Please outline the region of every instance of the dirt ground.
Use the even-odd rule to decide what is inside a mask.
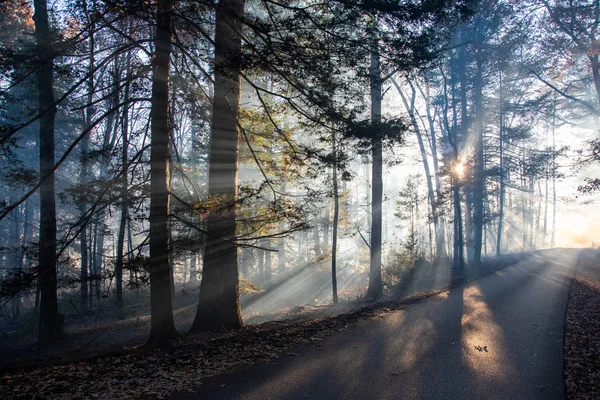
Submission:
[[[564,369],[567,399],[600,399],[600,250],[586,250],[582,254],[578,263],[571,287],[566,317],[564,349]]]

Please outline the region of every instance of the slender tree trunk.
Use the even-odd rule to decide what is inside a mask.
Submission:
[[[238,158],[238,123],[237,119],[240,100],[240,80],[241,28],[239,20],[244,14],[245,0],[222,0],[216,7],[215,56],[215,76],[209,176],[209,196],[218,196],[228,203],[227,210],[220,213],[210,212],[207,218],[207,242],[204,260],[203,271],[197,314],[192,327],[193,331],[213,330],[223,327],[230,329],[242,327],[242,321],[239,300],[239,282],[236,245],[230,241],[236,237],[236,210]]]
[[[91,125],[95,110],[93,103],[94,83],[94,74],[93,74],[95,59],[95,36],[94,32],[95,28],[95,24],[92,19],[90,24],[89,45],[89,59],[88,74],[89,72],[87,103],[84,114],[84,129],[87,130]],[[87,235],[87,222],[83,222],[83,226],[80,233],[80,251],[81,259],[80,282],[80,303],[81,311],[85,312],[87,308],[88,286],[88,258]],[[80,161],[81,165],[80,175],[79,179],[82,188],[87,184],[89,171],[89,157],[88,153],[89,149],[90,132],[83,137],[81,144],[81,157]],[[79,200],[81,201],[80,212],[82,216],[86,213],[86,204],[83,198]]]
[[[557,167],[556,160],[556,147],[555,138],[556,116],[556,100],[554,100],[553,109],[552,134],[552,148],[553,152],[552,163],[552,183],[553,199],[552,222],[552,227],[550,247],[553,248],[555,247],[556,221],[556,208],[557,204],[556,183],[556,171]]]
[[[504,112],[503,107],[504,103],[502,79],[502,74],[500,74],[499,97],[500,106],[499,141],[499,162],[500,172],[499,195],[499,212],[496,247],[496,256],[500,255],[502,251],[502,243],[504,224],[504,214],[505,192],[505,177],[504,154]]]
[[[464,249],[462,213],[460,199],[460,188],[456,182],[453,182],[453,192],[454,214],[454,246],[453,269],[452,279],[454,284],[462,282],[464,267]]]
[[[279,239],[278,237],[278,270],[281,274],[285,269],[286,257],[285,245],[285,241],[284,237],[280,237]]]
[[[23,229],[21,244],[19,251],[18,268],[20,273],[23,269],[23,267],[29,265],[30,260],[29,253],[27,250],[29,244],[32,238],[33,214],[33,206],[31,198],[26,201],[24,206]],[[16,318],[19,318],[21,314],[21,300],[22,296],[20,293],[15,296],[16,301],[14,307],[14,314]]]
[[[440,228],[440,222],[439,213],[437,209],[437,203],[428,159],[422,133],[415,114],[416,91],[412,83],[409,83],[412,90],[410,104],[395,79],[392,78],[391,80],[400,95],[405,108],[407,111],[416,134],[421,155],[428,191],[428,198],[431,210],[431,214],[433,219],[435,234],[435,258],[438,259],[441,255],[445,254],[444,248],[445,246],[443,233]]]
[[[545,183],[544,204],[544,209],[543,232],[542,237],[543,235],[543,247],[546,248],[548,242],[547,241],[548,214],[549,198],[549,178],[548,167],[546,167]]]
[[[381,259],[382,235],[382,196],[383,192],[382,171],[383,158],[382,157],[382,140],[378,133],[375,133],[372,142],[372,189],[371,193],[372,203],[371,208],[372,212],[370,254],[370,267],[369,282],[367,294],[367,298],[379,298],[382,294]],[[371,122],[375,126],[381,123],[382,83],[378,39],[376,31],[377,27],[377,22],[373,20],[370,42],[370,72],[369,70],[371,91],[370,95],[371,99]]]
[[[322,222],[323,234],[323,244],[324,252],[326,255],[329,245],[329,231],[330,209],[330,205],[328,201],[327,201],[324,208],[324,214]]]
[[[56,255],[56,216],[55,187],[53,167],[55,163],[54,154],[54,129],[56,109],[54,102],[53,79],[53,71],[54,59],[46,0],[34,0],[34,10],[35,34],[37,46],[37,54],[39,62],[37,73],[39,100],[40,126],[39,146],[40,154],[40,177],[47,177],[40,187],[40,211],[38,279],[41,297],[40,303],[39,344],[43,345],[55,341],[61,333],[58,318]]]
[[[332,132],[332,147],[334,159],[333,168],[333,189],[334,207],[332,233],[332,259],[331,263],[332,285],[332,296],[334,305],[338,303],[337,280],[337,240],[338,230],[339,208],[338,178],[337,175],[337,158],[336,137],[335,132]]]
[[[317,257],[321,256],[322,252],[320,244],[319,226],[318,222],[315,222],[315,224],[313,228],[313,240],[314,256]]]
[[[191,256],[190,265],[190,280],[189,278],[190,283],[196,283],[197,281],[197,255],[193,253]]]
[[[474,98],[476,115],[475,118],[475,135],[474,148],[475,154],[474,165],[475,169],[474,174],[473,207],[474,213],[473,217],[474,239],[474,255],[473,260],[476,266],[481,266],[483,235],[484,205],[485,176],[484,173],[485,168],[484,161],[484,115],[483,92],[483,61],[479,49],[476,55],[477,70],[475,75],[474,90]]]
[[[11,265],[9,266],[13,269],[14,277],[19,276],[21,265],[21,256],[20,258],[22,244],[21,233],[21,216],[23,207],[19,206],[11,211],[10,216],[10,224],[12,228],[11,236],[13,241],[14,247],[10,260]],[[20,290],[14,293],[11,302],[13,317],[15,320],[19,318],[20,314]]]
[[[117,307],[122,309],[123,303],[123,274],[124,256],[123,252],[129,211],[128,186],[128,150],[129,142],[128,138],[129,118],[129,108],[127,104],[129,97],[130,63],[131,53],[127,52],[127,82],[125,88],[124,99],[125,105],[123,109],[122,126],[122,148],[121,155],[122,171],[120,197],[121,197],[121,212],[117,242],[115,271],[116,281],[116,287]]]
[[[265,239],[264,242],[264,246],[265,246],[267,250],[265,252],[265,262],[266,280],[269,282],[272,276],[272,259],[271,244],[271,240],[269,239]]]
[[[446,244],[446,224],[443,210],[443,206],[440,201],[443,197],[441,181],[439,174],[440,170],[438,161],[437,142],[434,116],[430,112],[431,98],[429,92],[429,85],[427,82],[425,92],[418,86],[426,102],[426,110],[429,127],[430,137],[430,145],[432,154],[433,166],[433,174],[435,185],[437,204],[438,223],[439,227],[439,234],[436,230],[436,246],[440,248],[436,251],[438,259],[444,259],[448,256]]]
[[[257,253],[258,259],[257,265],[259,281],[261,282],[265,279],[264,270],[265,251],[261,249],[257,249]]]
[[[153,61],[151,116],[151,193],[150,216],[150,283],[151,305],[151,328],[149,344],[156,345],[163,345],[177,334],[174,324],[172,312],[172,300],[169,274],[170,270],[169,259],[170,258],[168,216],[170,207],[169,180],[169,146],[170,142],[169,111],[169,77],[172,29],[172,0],[160,0],[158,4],[157,23],[154,41],[156,49]]]

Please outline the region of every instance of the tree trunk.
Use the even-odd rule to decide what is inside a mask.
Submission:
[[[313,228],[313,242],[314,254],[315,258],[321,256],[322,254],[320,243],[319,227],[318,220],[317,220]]]
[[[483,236],[484,202],[485,178],[484,171],[485,167],[484,162],[484,115],[483,92],[483,60],[479,50],[477,50],[476,59],[477,68],[474,85],[475,121],[474,162],[474,179],[473,202],[473,219],[474,241],[473,245],[474,249],[473,261],[477,267],[481,267],[482,246]]]
[[[209,196],[221,198],[224,202],[225,210],[221,212],[210,212],[207,218],[207,240],[197,314],[192,327],[192,331],[201,331],[212,330],[224,327],[229,329],[242,327],[242,321],[239,300],[239,282],[236,245],[232,241],[236,235],[236,210],[238,158],[238,123],[237,119],[240,100],[240,81],[241,29],[238,19],[243,16],[245,0],[222,0],[216,7],[214,104],[211,131],[211,145],[208,188]]]
[[[267,282],[271,280],[272,274],[272,251],[270,251],[271,247],[271,240],[269,239],[265,239],[264,242],[264,246],[266,247],[267,251],[265,251],[265,266],[266,278]]]
[[[331,263],[332,285],[332,296],[334,305],[338,303],[337,280],[337,238],[338,230],[339,208],[339,195],[338,191],[337,162],[336,133],[332,131],[332,146],[334,162],[333,163],[333,187],[334,209],[333,215],[332,238],[332,259]]]
[[[122,150],[121,155],[122,171],[120,197],[121,197],[121,211],[117,241],[115,273],[116,279],[116,287],[117,307],[120,309],[123,305],[123,274],[124,256],[123,251],[125,239],[126,227],[129,213],[128,186],[128,147],[129,109],[128,105],[129,95],[130,67],[131,52],[127,52],[127,82],[125,88],[124,99],[125,105],[123,109],[122,126]]]
[[[453,192],[454,214],[454,251],[453,264],[452,283],[455,284],[461,283],[463,278],[464,264],[464,239],[462,217],[462,213],[460,201],[460,188],[457,182],[453,182]]]
[[[435,258],[439,259],[440,255],[445,254],[444,246],[445,248],[443,233],[440,228],[440,222],[439,213],[437,209],[437,201],[435,195],[433,182],[422,133],[415,115],[415,110],[416,92],[413,84],[409,82],[412,90],[410,104],[395,79],[392,78],[391,80],[400,95],[405,108],[407,111],[417,137],[427,184],[428,192],[428,198],[431,210],[431,214],[433,219],[436,240],[435,241]]]
[[[281,274],[285,269],[286,258],[285,245],[285,239],[284,237],[280,237],[279,239],[278,237],[278,270]]]
[[[556,160],[556,144],[555,139],[556,117],[556,100],[554,100],[553,109],[552,134],[552,148],[553,152],[552,163],[552,193],[553,199],[552,222],[552,227],[550,247],[553,248],[555,247],[556,226],[556,207],[557,203],[556,184],[556,171],[557,167]]]
[[[40,213],[38,282],[40,290],[40,318],[38,342],[42,345],[55,341],[62,332],[58,318],[57,289],[56,254],[56,216],[55,187],[53,167],[55,163],[54,154],[54,129],[56,109],[54,102],[53,79],[53,67],[54,59],[46,0],[34,0],[34,11],[35,33],[39,63],[37,70],[38,90],[39,95],[40,129],[39,143],[40,157],[40,178],[45,179],[40,188]]]
[[[84,130],[88,130],[92,123],[93,116],[95,112],[95,108],[93,104],[94,82],[94,75],[95,35],[94,36],[95,25],[94,20],[90,18],[89,51],[89,60],[88,71],[89,75],[88,84],[87,105],[84,112]],[[80,251],[81,259],[80,282],[80,302],[81,312],[87,311],[88,282],[88,257],[87,234],[87,221],[84,221],[80,234]],[[89,171],[89,157],[88,153],[89,149],[90,133],[87,133],[81,141],[81,154],[80,161],[81,167],[79,180],[81,188],[87,184]],[[83,198],[80,198],[80,213],[82,217],[87,213],[86,204]]]
[[[426,85],[426,93],[423,97],[426,99],[427,105],[426,109],[430,135],[430,145],[432,154],[433,166],[433,173],[436,191],[436,198],[438,201],[443,198],[441,181],[439,175],[440,170],[438,162],[437,141],[435,131],[435,125],[434,116],[431,115],[430,108],[429,84]],[[436,255],[438,259],[444,259],[448,256],[446,244],[446,224],[442,205],[438,204],[439,209],[437,211],[438,216],[439,233],[436,231]]]
[[[169,275],[170,269],[169,261],[170,255],[169,242],[168,215],[170,207],[169,180],[169,146],[170,142],[169,111],[169,75],[171,48],[172,26],[172,5],[171,0],[160,0],[158,4],[157,23],[155,38],[155,54],[153,60],[151,111],[151,192],[150,215],[150,284],[151,306],[151,328],[149,344],[154,345],[164,345],[177,334],[174,324],[172,312],[172,300]]]
[[[372,141],[372,193],[371,191],[372,203],[371,208],[372,212],[370,254],[370,267],[369,282],[367,294],[367,298],[379,298],[382,294],[381,262],[382,232],[382,196],[383,192],[382,171],[382,141],[377,132]],[[371,121],[374,126],[381,124],[382,84],[378,43],[376,28],[377,23],[373,22],[373,30],[371,34],[370,53],[371,62],[370,69],[371,101]]]
[[[502,251],[502,243],[504,223],[504,214],[505,192],[504,150],[504,120],[503,101],[504,103],[502,80],[502,75],[500,74],[499,100],[500,104],[499,129],[499,162],[500,172],[499,195],[499,212],[496,248],[496,256],[500,255]]]

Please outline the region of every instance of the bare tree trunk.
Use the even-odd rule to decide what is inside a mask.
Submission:
[[[338,178],[337,173],[337,159],[336,136],[335,132],[332,132],[332,147],[334,160],[333,165],[333,189],[334,207],[332,233],[332,259],[331,263],[332,285],[332,296],[334,305],[338,303],[337,280],[337,240],[338,230],[339,208]]]
[[[34,11],[35,33],[39,65],[37,69],[37,75],[39,99],[40,127],[39,143],[40,157],[40,178],[45,179],[40,188],[39,266],[38,271],[38,282],[41,296],[40,301],[40,318],[38,342],[42,345],[55,341],[62,333],[58,318],[56,256],[56,210],[54,172],[55,157],[54,130],[56,107],[54,103],[53,78],[53,69],[54,59],[46,0],[34,0]]]
[[[556,160],[556,145],[555,138],[556,116],[556,100],[554,100],[553,109],[552,134],[552,148],[553,152],[552,163],[552,183],[553,199],[552,222],[552,227],[550,247],[553,248],[555,247],[556,226],[556,207],[557,203],[556,184],[556,171],[557,167]]]
[[[285,269],[286,258],[285,243],[285,239],[284,237],[280,237],[279,239],[278,237],[278,270],[281,274]]]
[[[258,277],[260,282],[262,282],[265,278],[264,273],[264,269],[265,251],[261,249],[257,249],[258,262],[257,266],[258,272]]]
[[[91,125],[95,110],[93,103],[94,83],[94,75],[95,37],[94,33],[95,27],[94,19],[90,19],[89,40],[89,57],[88,74],[89,72],[88,86],[87,105],[84,112],[84,129],[88,130]],[[80,305],[82,313],[87,310],[88,282],[88,268],[87,221],[83,223],[80,235],[80,248],[81,261],[80,280]],[[81,167],[79,180],[82,188],[87,184],[89,171],[89,157],[88,153],[89,149],[90,133],[87,133],[82,140],[81,145],[81,157],[80,159]],[[87,212],[84,199],[81,198],[80,212],[82,216]]]
[[[324,253],[326,254],[328,250],[329,244],[329,230],[330,210],[330,206],[329,201],[326,201],[324,209],[324,215],[322,220],[323,234],[323,243]]]
[[[427,184],[428,192],[428,198],[431,210],[431,214],[433,219],[435,234],[435,258],[439,259],[440,256],[445,255],[445,248],[444,237],[440,227],[440,222],[439,213],[437,209],[437,203],[429,164],[422,133],[415,114],[415,110],[416,92],[413,84],[409,82],[412,91],[410,104],[395,79],[392,78],[391,80],[400,95],[405,108],[407,111],[417,137]]]
[[[370,254],[370,265],[369,282],[367,294],[367,298],[379,298],[382,294],[381,259],[382,237],[382,197],[383,193],[382,170],[383,163],[382,152],[382,141],[377,132],[372,140],[372,193],[371,191],[372,203],[371,208],[372,212]],[[371,107],[371,121],[375,126],[381,123],[382,83],[380,65],[380,59],[378,43],[378,38],[376,32],[377,22],[373,20],[373,26],[370,41],[370,63]]]
[[[129,51],[127,54],[126,76],[127,82],[125,88],[124,99],[125,105],[123,109],[122,126],[122,150],[121,155],[122,171],[120,197],[121,197],[121,211],[117,241],[115,273],[116,279],[116,289],[117,307],[122,309],[123,303],[123,274],[124,256],[123,251],[129,211],[128,186],[128,150],[129,142],[128,138],[129,130],[129,108],[128,104],[129,96],[130,67],[131,59],[131,54]]]
[[[322,252],[320,244],[319,225],[316,221],[312,231],[313,233],[313,240],[314,256],[318,257],[323,254],[322,253]]]
[[[150,216],[150,283],[151,305],[151,328],[149,344],[156,345],[163,345],[177,334],[174,324],[172,312],[172,300],[169,275],[170,270],[169,259],[170,258],[168,216],[170,207],[169,180],[169,146],[170,142],[169,111],[169,77],[172,29],[172,0],[160,0],[158,4],[157,23],[156,31],[154,40],[156,48],[153,63],[151,117],[151,193]]]
[[[504,224],[504,214],[505,192],[505,182],[504,149],[504,110],[503,108],[504,104],[502,74],[500,74],[499,83],[499,98],[500,106],[499,141],[499,162],[500,172],[499,195],[499,213],[497,234],[496,243],[496,256],[500,255],[502,251],[502,243]]]
[[[270,251],[271,247],[271,240],[269,239],[265,239],[264,241],[264,245],[267,250],[265,252],[265,264],[266,280],[269,282],[272,276],[272,252]]]
[[[21,211],[23,207],[19,206],[11,211],[10,216],[10,224],[12,228],[11,234],[14,245],[11,257],[11,263],[10,268],[13,268],[14,277],[18,276],[21,269],[21,256],[20,258],[22,244],[21,235]],[[11,302],[13,317],[15,320],[19,318],[20,314],[20,291],[16,288],[17,292],[13,294]]]
[[[242,327],[242,321],[239,300],[239,282],[236,245],[231,242],[236,236],[236,215],[238,154],[238,123],[237,119],[240,100],[240,79],[241,29],[239,22],[244,13],[245,0],[223,0],[216,6],[215,57],[215,76],[209,176],[209,196],[218,196],[225,201],[226,210],[219,212],[210,212],[207,218],[207,241],[204,259],[203,272],[197,313],[192,327],[192,331],[205,331],[224,327],[229,329]]]
[[[475,118],[475,130],[474,153],[475,151],[474,165],[475,169],[474,174],[473,207],[474,211],[473,219],[474,237],[474,251],[473,260],[476,266],[481,266],[483,235],[484,207],[485,173],[484,156],[484,115],[483,92],[483,60],[479,50],[477,50],[476,59],[477,68],[475,77],[474,88],[474,99],[476,115]]]

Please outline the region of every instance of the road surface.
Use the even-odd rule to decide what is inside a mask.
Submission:
[[[579,252],[575,250],[554,249],[540,252],[514,265],[444,294],[432,297],[401,310],[388,313],[360,322],[320,342],[304,345],[292,350],[297,356],[281,356],[270,363],[209,379],[193,393],[173,397],[179,399],[501,399],[564,399],[562,346],[565,314],[570,283]]]

